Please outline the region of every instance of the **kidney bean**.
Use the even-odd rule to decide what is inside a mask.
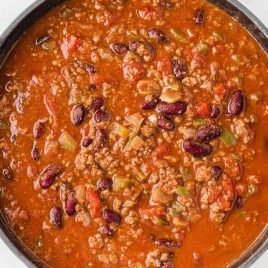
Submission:
[[[94,98],[93,98],[91,106],[93,110],[97,110],[104,106],[104,99],[102,97],[98,96]]]
[[[210,112],[210,117],[214,119],[218,118],[219,117],[221,112],[220,111],[220,110],[217,106],[213,105]]]
[[[180,81],[181,81],[186,77],[187,73],[187,69],[185,64],[181,61],[177,59],[173,59],[172,62],[173,69],[173,73],[176,79]]]
[[[61,229],[63,227],[62,216],[62,209],[59,207],[53,207],[50,211],[50,220],[52,223],[57,229]]]
[[[3,168],[2,173],[3,176],[6,180],[11,181],[14,179],[14,174],[11,168],[9,167],[5,167],[7,168]]]
[[[34,144],[31,152],[31,155],[34,161],[35,160],[36,161],[40,159],[40,153],[38,149]]]
[[[107,179],[102,179],[97,182],[97,188],[102,191],[107,190],[108,190],[112,189],[113,185],[113,180],[109,178],[105,178]]]
[[[157,239],[159,240],[155,240],[155,242],[154,242],[156,246],[165,247],[169,247],[167,248],[174,247],[180,247],[181,245],[182,244],[177,241],[169,239]]]
[[[72,113],[72,123],[76,126],[80,126],[83,122],[86,112],[86,111],[83,105],[82,104],[78,104],[80,105],[77,105],[73,108]]]
[[[43,170],[39,176],[39,183],[42,189],[46,189],[50,187],[58,176],[62,173],[63,170],[62,167],[56,164],[50,164]]]
[[[161,102],[158,103],[157,108],[162,114],[167,115],[181,115],[185,113],[187,109],[188,104],[186,102],[182,101],[178,101],[174,103],[169,103],[161,101]]]
[[[235,206],[240,209],[241,208],[244,206],[244,201],[242,197],[241,196],[237,196],[235,203]]]
[[[212,179],[213,177],[216,181],[217,180],[222,176],[223,172],[222,168],[220,166],[216,165],[212,167],[211,169],[211,173]]]
[[[221,136],[222,132],[222,128],[218,125],[209,125],[211,126],[207,126],[200,128],[197,132],[197,138],[201,141],[208,141],[206,142],[219,138]]]
[[[38,139],[41,138],[45,131],[45,127],[44,123],[43,123],[39,121],[37,121],[34,125],[33,130],[33,134],[34,138]]]
[[[162,115],[158,117],[158,119],[157,124],[159,128],[167,130],[173,130],[175,127],[175,125],[173,121],[169,118]]]
[[[65,201],[65,205],[64,208],[66,213],[70,216],[74,215],[76,212],[76,207],[77,201],[73,192],[71,192],[67,194],[67,197]]]
[[[168,36],[166,36],[166,35],[162,30],[154,28],[148,30],[148,34],[150,38],[155,39],[160,43],[163,44],[168,43],[170,40]]]
[[[160,267],[161,268],[174,268],[175,267],[172,261],[163,261],[165,262],[161,262]]]
[[[88,137],[84,137],[82,140],[82,145],[83,147],[87,147],[91,144],[92,144],[93,141],[94,140]]]
[[[231,98],[228,105],[228,114],[233,115],[238,115],[243,111],[245,104],[245,96],[243,92],[239,90],[240,91],[235,91],[231,97]]]
[[[148,100],[144,101],[141,105],[141,109],[146,110],[150,110],[154,109],[157,105],[157,103],[160,101],[157,99],[151,99],[153,100]]]
[[[203,26],[205,18],[205,13],[203,9],[199,8],[195,11],[194,15],[193,19],[194,19],[195,24],[199,26]]]
[[[171,0],[160,0],[160,5],[166,8],[173,8],[174,6],[174,4],[169,1]]]
[[[101,233],[110,237],[113,236],[113,230],[109,227],[111,226],[105,225],[107,226],[102,226],[100,229]]]
[[[124,44],[120,43],[116,43],[112,45],[112,49],[116,54],[121,55],[125,55],[127,53],[128,49],[128,47]]]
[[[103,212],[103,218],[106,222],[110,224],[110,223],[114,223],[119,224],[121,220],[121,216],[118,213],[108,209],[105,209]]]
[[[97,72],[96,71],[95,67],[91,64],[84,64],[84,68],[89,74],[93,74]]]
[[[35,41],[35,45],[40,46],[49,41],[50,39],[51,41],[51,36],[48,34],[46,34],[46,35],[38,37]]]
[[[208,143],[203,142],[192,139],[188,139],[183,142],[183,147],[185,151],[191,154],[195,157],[203,157],[208,156],[211,154],[213,150],[212,146]]]
[[[104,121],[107,121],[108,120],[108,116],[107,112],[106,112],[102,110],[97,110],[94,115],[94,121],[97,123]]]

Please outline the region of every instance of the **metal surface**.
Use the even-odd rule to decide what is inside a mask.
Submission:
[[[28,28],[37,20],[45,14],[52,8],[60,3],[64,2],[66,0],[38,0],[23,12],[7,29],[0,38],[0,69],[6,58],[16,43]],[[246,28],[257,41],[265,52],[268,54],[268,29],[246,8],[235,0],[207,0],[210,2],[218,6],[225,11]],[[16,255],[24,262],[26,266],[31,268],[38,267],[48,267],[45,263],[33,254],[23,243],[9,227],[1,213],[0,214],[0,237],[13,252]],[[234,268],[238,267],[245,268],[250,267],[255,261],[258,258],[268,249],[268,224],[261,234],[249,248],[238,258],[228,265],[228,268]]]

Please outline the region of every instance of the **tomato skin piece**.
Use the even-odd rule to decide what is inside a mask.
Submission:
[[[89,203],[90,203],[91,209],[91,214],[93,218],[100,218],[101,214],[101,200],[98,195],[93,189],[89,188],[88,187],[86,194],[86,198]]]

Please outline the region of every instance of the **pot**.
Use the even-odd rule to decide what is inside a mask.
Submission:
[[[5,31],[0,38],[0,68],[4,63],[9,54],[9,53],[26,30],[40,18],[55,6],[65,1],[66,0],[37,0],[20,15]],[[268,29],[246,8],[235,0],[207,0],[210,2],[218,6],[225,11],[232,17],[244,26],[256,40],[267,55],[268,53]],[[34,255],[32,251],[27,248],[24,244],[9,227],[1,212],[0,214],[0,237],[13,252],[18,257],[22,260],[27,267],[49,267],[41,259]],[[241,267],[242,268],[250,267],[268,248],[268,223],[260,235],[256,239],[252,245],[240,256],[227,266],[229,268]]]

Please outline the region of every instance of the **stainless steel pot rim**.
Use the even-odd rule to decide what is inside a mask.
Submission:
[[[10,25],[3,33],[0,37],[0,69],[10,52],[27,28],[28,28],[37,20],[50,10],[50,9],[67,0],[37,0],[21,13]],[[244,6],[236,0],[207,0],[210,2],[217,5],[228,13],[245,27],[257,41],[266,53],[268,56],[268,30],[262,22],[251,12]],[[0,213],[0,237],[10,249],[26,266],[31,268],[42,267],[49,267],[44,262],[33,254],[23,243],[8,226],[1,212]],[[268,248],[268,224],[267,224],[260,235],[250,247],[238,258],[226,267],[233,268],[238,267],[245,268],[250,267]]]

